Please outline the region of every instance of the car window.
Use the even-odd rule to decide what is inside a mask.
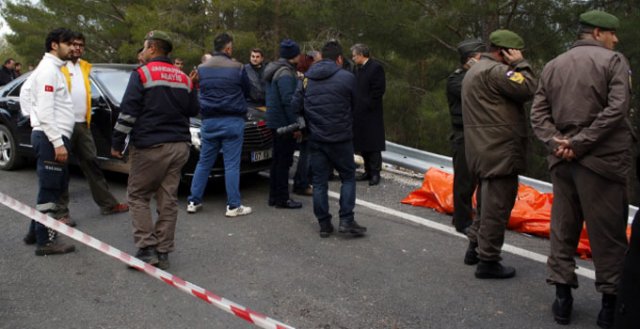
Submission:
[[[9,97],[19,97],[21,88],[23,84],[24,83],[21,83],[18,85],[10,91],[7,95]]]
[[[131,71],[127,70],[106,70],[102,71],[95,71],[94,74],[100,85],[105,87],[105,91],[113,102],[119,105],[121,102],[128,83]],[[92,91],[94,89],[92,85]]]

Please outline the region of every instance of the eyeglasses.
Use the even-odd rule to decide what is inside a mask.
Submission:
[[[83,48],[85,47],[84,43],[82,43],[74,42],[70,45],[76,47]]]

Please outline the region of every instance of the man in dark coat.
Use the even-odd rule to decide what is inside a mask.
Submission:
[[[2,67],[0,67],[0,86],[7,84],[11,81],[16,77],[14,69],[15,69],[15,60],[12,58],[8,58],[4,63]]]
[[[452,125],[452,133],[450,137],[450,141],[452,149],[454,173],[453,192],[454,209],[453,216],[453,224],[458,232],[465,233],[471,224],[473,219],[472,196],[478,184],[478,180],[469,170],[466,162],[464,141],[464,135],[462,113],[462,101],[461,97],[462,89],[462,82],[466,73],[472,65],[478,61],[482,52],[485,47],[484,43],[476,39],[470,39],[462,42],[457,47],[460,57],[461,66],[457,69],[448,77],[447,82],[446,90]]]
[[[382,163],[381,151],[385,150],[385,137],[383,113],[383,98],[386,82],[384,69],[378,62],[370,58],[369,48],[363,44],[355,44],[351,49],[353,62],[357,65],[356,73],[355,106],[353,114],[354,150],[362,155],[364,160],[365,172],[358,180],[369,180],[369,186],[379,185],[380,180],[380,174]]]

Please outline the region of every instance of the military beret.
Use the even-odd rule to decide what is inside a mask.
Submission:
[[[607,30],[615,30],[619,28],[619,19],[613,15],[610,14],[603,11],[592,10],[579,15],[579,23]]]
[[[172,47],[172,42],[170,37],[168,33],[163,31],[158,30],[154,30],[149,32],[148,32],[146,36],[145,35],[145,40],[149,40],[153,39],[165,41],[166,42]]]
[[[490,34],[489,38],[491,43],[496,46],[503,48],[514,49],[522,49],[525,45],[523,39],[517,34],[509,30],[504,29],[500,29],[495,31]]]
[[[457,50],[459,53],[461,58],[465,59],[475,53],[482,52],[485,50],[485,44],[477,39],[468,39],[461,42],[457,45]]]

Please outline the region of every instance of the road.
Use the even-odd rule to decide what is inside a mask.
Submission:
[[[513,328],[564,328],[553,323],[550,307],[555,290],[545,283],[546,268],[543,262],[548,250],[548,240],[508,232],[505,243],[538,255],[542,262],[515,253],[504,253],[504,263],[516,267],[518,276],[509,280],[478,280],[473,277],[474,268],[462,263],[467,240],[451,232],[450,217],[428,209],[403,205],[399,201],[422,183],[419,179],[384,172],[381,186],[369,187],[366,182],[358,182],[356,219],[368,228],[367,236],[355,239],[336,236],[320,240],[310,197],[297,197],[305,206],[300,210],[277,209],[267,206],[268,178],[261,175],[242,177],[243,204],[253,207],[254,214],[229,220],[224,217],[225,197],[222,181],[212,181],[205,197],[203,210],[196,214],[186,214],[187,189],[181,190],[175,252],[170,255],[171,265],[169,272],[233,301],[297,328],[334,329]],[[27,218],[0,204],[0,328],[256,328],[250,324],[140,272],[126,269],[123,263],[76,242],[77,251],[70,255],[35,257],[33,247],[21,243],[29,222]],[[135,253],[128,214],[101,216],[81,175],[75,168],[71,181],[71,212],[80,230],[131,254]],[[600,295],[596,293],[592,279],[580,277],[581,288],[574,292],[573,328],[594,328],[600,305]],[[12,172],[0,171],[0,191],[30,205],[35,203],[37,177],[33,166]],[[108,175],[112,192],[122,200],[126,194],[126,176]],[[589,272],[594,268],[590,262],[580,260],[578,264]],[[337,215],[337,199],[331,198],[331,211]],[[337,183],[331,182],[331,192],[339,191]]]

